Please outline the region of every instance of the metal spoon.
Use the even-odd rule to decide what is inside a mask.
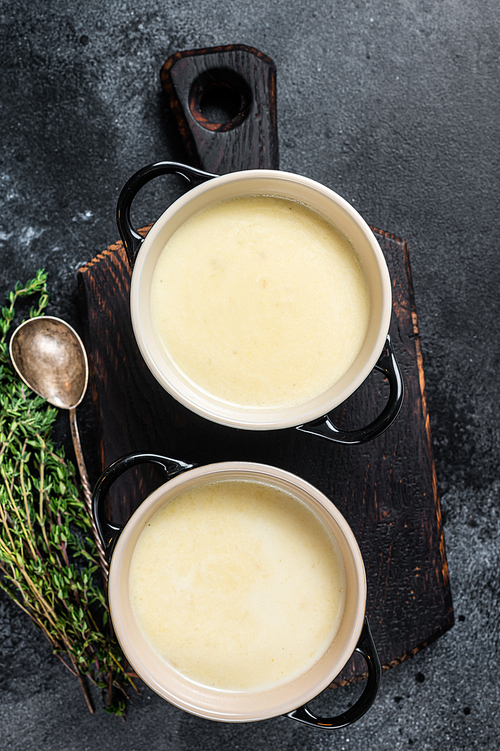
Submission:
[[[104,577],[106,584],[108,577],[108,566],[102,544],[95,525],[92,510],[92,494],[82,450],[76,418],[76,408],[83,399],[88,383],[88,361],[83,343],[74,329],[63,320],[48,315],[27,320],[14,331],[10,343],[10,356],[15,369],[27,386],[54,406],[69,410],[71,434],[79,472],[83,488],[86,506],[92,523],[92,528]]]

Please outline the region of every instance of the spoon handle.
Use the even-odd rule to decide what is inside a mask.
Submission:
[[[100,563],[106,586],[107,585],[109,569],[103,546],[97,530],[92,510],[92,492],[84,459],[78,428],[76,416],[76,408],[72,406],[69,410],[71,435],[72,439],[77,463],[84,494],[85,502],[91,523],[93,535],[98,551]]]

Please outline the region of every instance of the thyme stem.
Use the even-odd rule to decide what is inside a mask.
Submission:
[[[99,572],[99,555],[92,533],[91,521],[74,467],[52,441],[52,428],[58,411],[26,388],[10,364],[6,340],[16,314],[16,304],[23,298],[38,294],[38,301],[30,311],[30,317],[42,315],[48,303],[46,272],[38,271],[35,278],[23,285],[17,282],[0,314],[0,587],[46,636],[55,655],[79,681],[89,713],[94,711],[86,680],[90,680],[103,692],[103,709],[123,717],[126,695],[124,684],[128,683],[137,690],[130,670],[110,627],[108,607]]]

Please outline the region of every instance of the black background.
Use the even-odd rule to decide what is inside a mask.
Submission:
[[[357,725],[332,734],[306,728],[283,718],[241,726],[227,726],[192,717],[170,706],[147,689],[131,699],[126,722],[103,713],[96,693],[96,715],[88,715],[78,684],[51,655],[48,644],[9,600],[0,594],[0,735],[3,749],[68,751],[90,749],[342,749],[493,749],[498,747],[499,562],[500,346],[497,331],[500,272],[498,263],[499,211],[498,200],[500,97],[498,8],[494,0],[362,0],[300,3],[281,0],[158,2],[154,0],[22,2],[0,2],[1,41],[0,301],[18,279],[25,282],[41,266],[49,272],[50,312],[69,321],[82,332],[75,271],[118,238],[114,215],[119,189],[135,170],[158,159],[186,159],[160,86],[159,70],[175,51],[232,43],[248,44],[271,56],[277,67],[280,167],[321,181],[351,201],[368,222],[405,238],[409,244],[456,620],[452,630],[414,658],[385,674],[376,704]],[[166,178],[143,190],[133,209],[137,227],[152,222],[183,189],[175,178]],[[92,414],[88,397],[78,412],[91,479],[96,480],[98,466]],[[61,414],[57,435],[71,452],[67,415]],[[317,709],[330,712],[331,695],[317,700]]]

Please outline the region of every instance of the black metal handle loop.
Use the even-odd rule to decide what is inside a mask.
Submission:
[[[348,445],[354,445],[367,442],[381,435],[394,421],[398,415],[404,399],[404,383],[398,363],[396,359],[391,340],[388,334],[384,349],[374,368],[380,372],[388,379],[390,388],[389,398],[383,410],[379,416],[365,427],[350,431],[342,431],[333,424],[328,414],[316,420],[297,427],[299,431],[321,436],[333,442]]]
[[[106,558],[109,562],[119,536],[125,525],[114,524],[108,520],[104,505],[106,497],[113,483],[128,469],[141,463],[151,463],[159,465],[166,473],[169,479],[195,466],[169,457],[150,453],[131,453],[120,458],[108,466],[98,480],[93,491],[93,513],[98,533],[104,547]]]
[[[288,717],[304,724],[329,730],[342,728],[355,722],[363,716],[373,704],[377,694],[381,678],[381,665],[366,616],[363,627],[355,652],[361,654],[367,663],[368,671],[368,679],[363,692],[354,705],[344,712],[334,718],[324,718],[314,715],[308,707],[304,705],[289,713]]]
[[[125,247],[131,268],[133,268],[137,255],[144,239],[132,226],[130,216],[130,211],[133,200],[141,188],[151,180],[163,174],[178,174],[186,180],[191,188],[210,179],[218,176],[180,163],[163,161],[148,165],[139,170],[127,181],[120,194],[117,206],[117,222],[120,235]]]

